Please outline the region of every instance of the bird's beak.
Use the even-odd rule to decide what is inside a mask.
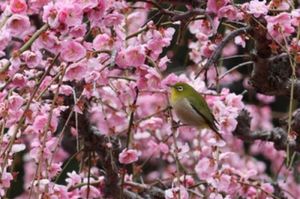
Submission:
[[[174,85],[169,84],[165,84],[170,88],[174,87],[172,86]]]

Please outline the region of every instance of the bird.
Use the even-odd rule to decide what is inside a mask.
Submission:
[[[219,132],[217,125],[218,123],[203,96],[194,89],[193,87],[186,83],[182,82],[179,82],[172,85],[168,85],[171,91],[169,97],[170,104],[175,113],[182,123],[188,125],[193,126],[199,129],[203,129],[208,128],[215,132],[220,139],[224,140],[222,136]]]

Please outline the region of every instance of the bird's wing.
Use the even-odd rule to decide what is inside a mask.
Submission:
[[[189,100],[192,107],[206,122],[209,127],[214,131],[216,132],[219,137],[223,139],[219,132],[218,133],[218,129],[216,125],[217,121],[212,113],[205,100],[199,93],[198,95],[194,95],[187,100]]]

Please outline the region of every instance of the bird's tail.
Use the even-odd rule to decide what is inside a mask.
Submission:
[[[215,121],[214,122],[209,124],[210,129],[214,131],[218,137],[220,139],[224,141],[225,141],[221,134],[220,135],[219,130],[217,126],[216,127],[216,122],[218,125],[218,123],[214,118]]]

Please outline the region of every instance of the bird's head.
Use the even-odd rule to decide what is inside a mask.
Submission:
[[[175,99],[173,100],[184,98],[188,96],[193,94],[194,89],[189,85],[187,83],[181,82],[179,82],[173,85],[169,85],[169,86],[171,89],[171,99]]]

